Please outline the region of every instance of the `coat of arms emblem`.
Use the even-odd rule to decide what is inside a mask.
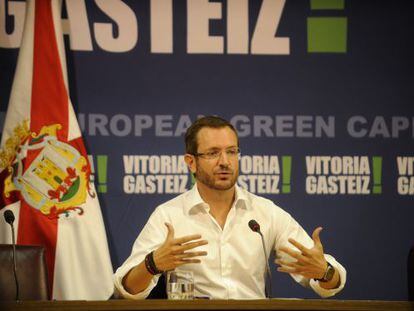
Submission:
[[[57,217],[64,212],[67,216],[70,211],[76,210],[81,216],[83,209],[79,206],[86,202],[87,191],[89,191],[89,179],[90,171],[87,160],[82,156],[78,150],[67,143],[58,140],[56,133],[61,128],[59,124],[44,126],[38,134],[30,132],[26,123],[15,128],[14,135],[7,140],[4,148],[0,154],[0,163],[1,169],[7,169],[8,173],[3,186],[3,195],[6,199],[13,191],[18,191],[28,204],[42,213],[50,217]],[[24,164],[30,151],[32,159],[28,166]]]

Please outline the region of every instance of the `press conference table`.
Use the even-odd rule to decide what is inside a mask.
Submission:
[[[414,303],[406,301],[389,301],[367,300],[338,300],[328,299],[324,300],[318,299],[273,299],[269,300],[202,300],[180,301],[158,300],[142,300],[138,301],[124,300],[94,301],[33,301],[11,302],[0,302],[0,311],[25,310],[98,310],[373,310],[377,311],[384,310],[414,310]]]

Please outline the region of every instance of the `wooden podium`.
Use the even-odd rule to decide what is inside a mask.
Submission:
[[[87,301],[42,301],[0,302],[0,310],[4,311],[23,310],[27,311],[42,310],[71,310],[75,311],[88,310],[370,310],[381,311],[414,310],[414,302],[404,301],[354,300],[310,299],[286,299],[254,300],[204,300],[181,301],[161,300],[141,300],[137,301],[127,300]]]

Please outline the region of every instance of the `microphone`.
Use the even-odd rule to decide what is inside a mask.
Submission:
[[[13,223],[15,219],[15,217],[12,211],[10,210],[6,210],[4,213],[4,217],[6,222],[11,225],[13,225]]]
[[[248,224],[251,230],[260,234],[261,235],[260,229],[260,225],[258,224],[256,220],[253,219],[249,221]]]
[[[19,299],[19,287],[17,275],[16,253],[16,250],[15,235],[13,223],[15,219],[15,217],[12,211],[7,209],[4,213],[4,218],[7,223],[11,226],[12,236],[12,240],[13,250],[12,254],[13,258],[13,269],[15,281],[16,289],[16,301],[20,300]]]
[[[265,289],[266,297],[270,299],[271,298],[272,290],[271,282],[272,282],[271,272],[268,261],[264,239],[263,235],[260,230],[260,226],[258,222],[256,220],[252,219],[248,222],[248,224],[249,228],[254,232],[258,233],[260,235],[264,254],[266,266],[266,270],[268,281],[269,288],[267,289],[265,285]]]

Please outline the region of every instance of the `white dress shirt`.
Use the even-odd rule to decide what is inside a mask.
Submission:
[[[201,234],[203,239],[208,241],[208,244],[196,248],[195,251],[207,251],[207,256],[200,257],[202,263],[196,264],[188,264],[181,266],[176,269],[189,270],[193,271],[195,284],[195,296],[208,296],[214,299],[254,299],[265,298],[265,260],[260,236],[249,228],[248,224],[249,220],[254,219],[260,224],[264,238],[268,257],[271,250],[275,250],[278,258],[282,258],[278,251],[281,246],[294,247],[288,242],[288,238],[293,238],[309,249],[314,245],[313,241],[298,223],[286,212],[267,199],[255,195],[237,186],[234,204],[230,210],[223,230],[210,213],[208,204],[203,201],[195,185],[192,189],[157,207],[134,243],[131,255],[116,272],[114,276],[115,287],[123,297],[133,299],[145,299],[158,281],[158,275],[153,278],[147,289],[135,295],[128,293],[122,285],[122,279],[132,268],[142,262],[148,253],[160,247],[165,241],[167,234],[166,222],[171,223],[175,231],[175,238],[193,234]],[[344,288],[346,280],[346,270],[331,255],[325,255],[326,259],[338,270],[340,277],[340,286],[334,289],[326,290],[319,286],[319,282],[307,279],[299,275],[290,275],[298,282],[304,286],[310,287],[322,297],[332,296]],[[284,254],[283,260],[295,260]]]

